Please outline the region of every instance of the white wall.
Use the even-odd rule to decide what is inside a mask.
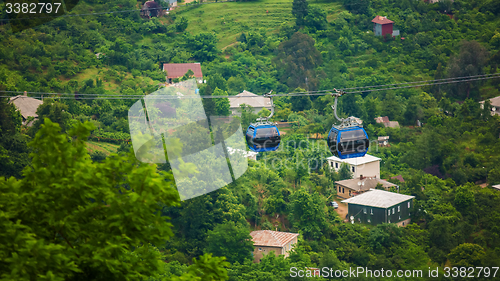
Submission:
[[[363,176],[364,177],[373,177],[380,178],[380,162],[379,160],[368,163],[359,165],[348,165],[350,166],[351,173],[352,171],[353,173],[353,178],[359,178],[362,174]],[[340,168],[342,163],[343,162],[337,162],[332,160],[328,160],[330,168],[334,169],[337,173]],[[353,170],[353,166],[354,166],[354,173]]]

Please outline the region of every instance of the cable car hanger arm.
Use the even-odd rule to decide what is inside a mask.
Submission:
[[[271,94],[273,90],[272,89],[269,93],[265,94],[264,93],[264,97],[268,97],[270,98],[271,106],[271,114],[267,117],[262,117],[257,119],[257,121],[268,121],[274,114],[273,96]]]

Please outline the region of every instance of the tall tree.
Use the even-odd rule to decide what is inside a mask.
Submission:
[[[296,19],[296,26],[300,26],[304,25],[304,20],[305,18],[308,14],[308,4],[307,0],[294,0],[292,6],[292,15],[294,15]]]
[[[317,89],[319,84],[318,77],[322,73],[317,73],[315,68],[322,64],[322,58],[320,53],[315,46],[315,41],[311,36],[298,32],[297,32],[288,40],[283,42],[278,46],[277,55],[273,60],[278,70],[278,74],[281,82],[287,84],[289,88],[295,88],[300,87],[309,91]]]
[[[484,74],[483,69],[488,58],[488,51],[476,41],[462,41],[460,44],[459,54],[450,59],[448,66],[448,77],[452,78]],[[457,99],[465,99],[470,97],[479,98],[479,87],[482,83],[479,81],[471,81],[473,82],[449,84],[450,93]]]
[[[27,141],[26,136],[20,133],[22,122],[22,117],[19,111],[17,111],[14,105],[8,103],[6,99],[0,98],[0,176],[4,176],[8,178],[12,176],[19,178],[24,167],[29,164],[29,159]]]

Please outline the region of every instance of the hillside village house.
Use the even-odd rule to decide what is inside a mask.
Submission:
[[[395,128],[399,128],[400,126],[398,121],[390,121],[388,116],[384,116],[386,117],[380,117],[374,118],[376,122],[377,123],[381,123],[386,127]]]
[[[338,197],[346,199],[353,197],[375,188],[380,184],[384,189],[388,190],[392,187],[399,189],[399,186],[388,181],[377,178],[368,178],[361,176],[360,178],[348,179],[335,182],[335,189],[336,187]]]
[[[389,136],[381,136],[379,137],[378,138],[378,145],[382,147],[386,147],[389,146]]]
[[[256,114],[264,108],[271,110],[272,108],[270,98],[266,98],[262,96],[257,95],[248,91],[244,90],[243,92],[239,94],[229,98],[230,108],[232,115],[241,115],[240,109],[240,105],[245,104],[252,107],[255,114]]]
[[[143,6],[141,10],[140,14],[142,18],[150,19],[153,17],[158,17],[162,15],[162,10],[159,4],[154,1],[146,1]]]
[[[350,166],[350,170],[353,174],[353,178],[359,178],[362,176],[367,177],[380,178],[380,163],[381,159],[372,155],[366,154],[365,156],[356,158],[341,159],[335,156],[328,157],[327,159],[329,166],[337,172],[338,172],[340,168],[342,163],[346,163]]]
[[[392,37],[399,36],[399,30],[393,30],[393,26],[394,22],[390,20],[383,16],[379,16],[377,15],[372,21],[374,24],[374,32],[375,36],[381,36],[383,37],[388,34],[392,36]]]
[[[166,80],[168,84],[172,84],[173,79],[180,78],[184,76],[189,70],[193,71],[194,77],[199,84],[203,83],[203,76],[200,63],[170,63],[168,64],[163,64],[163,69],[166,73]]]
[[[489,99],[490,102],[492,107],[491,110],[491,115],[500,115],[500,96],[497,97]],[[481,104],[481,108],[484,109],[484,105],[485,101],[481,101],[480,104]]]
[[[40,100],[34,98],[28,97],[26,92],[25,91],[24,95],[20,95],[13,97],[10,98],[9,103],[11,103],[15,105],[15,106],[20,112],[22,116],[23,121],[22,122],[23,125],[32,126],[33,122],[31,122],[27,123],[28,118],[33,116],[35,121],[38,117],[37,113],[36,112],[38,108],[43,102]]]
[[[255,248],[253,254],[255,264],[256,263],[260,262],[261,258],[266,255],[272,252],[277,256],[280,255],[289,256],[289,251],[293,248],[297,241],[299,234],[295,233],[282,232],[278,231],[264,230],[260,230],[256,231],[252,231],[250,234]]]
[[[395,223],[400,226],[407,226],[411,221],[411,216],[414,196],[411,196],[397,193],[380,190],[371,190],[364,193],[342,201],[342,203],[348,203],[348,217],[352,223],[365,223],[375,225],[383,223]]]

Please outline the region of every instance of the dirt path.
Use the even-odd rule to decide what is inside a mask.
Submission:
[[[232,43],[226,46],[221,49],[223,51],[227,48],[234,45],[238,43],[239,42],[235,42],[233,43]]]
[[[338,203],[339,207],[336,209],[335,210],[339,215],[342,220],[345,220],[348,213],[348,209],[347,204],[343,203],[340,202],[343,200],[336,197],[334,200]]]

